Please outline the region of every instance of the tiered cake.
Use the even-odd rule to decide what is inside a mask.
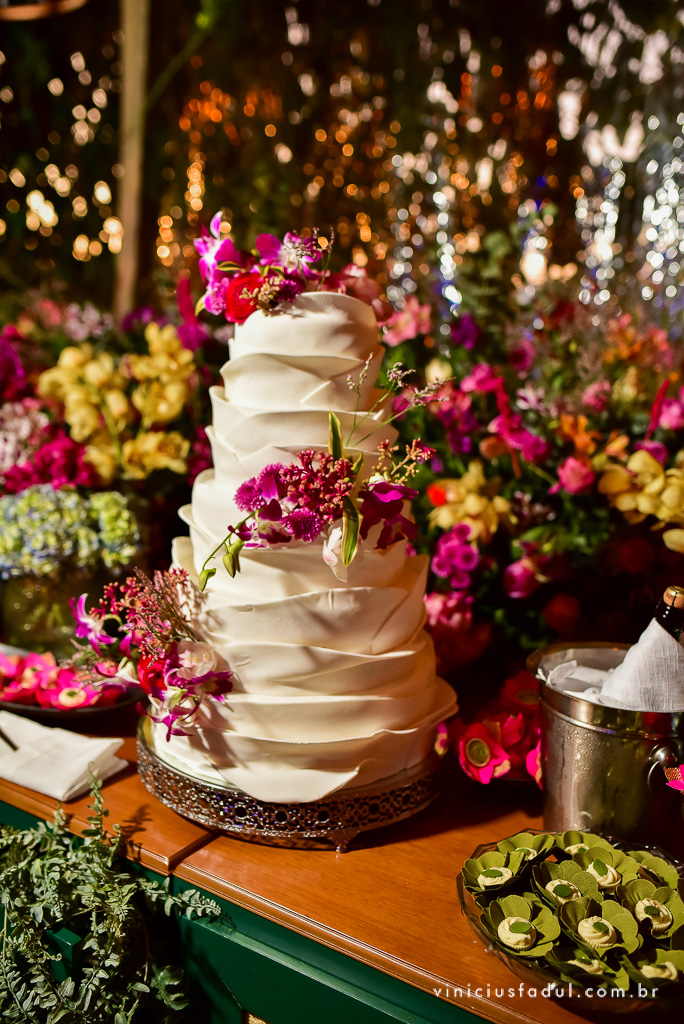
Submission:
[[[233,689],[224,702],[204,701],[190,734],[168,738],[165,725],[152,725],[152,747],[159,758],[193,778],[233,786],[262,801],[293,803],[314,801],[345,787],[355,787],[390,778],[428,758],[433,748],[438,723],[455,711],[452,688],[436,677],[432,644],[422,627],[427,558],[407,556],[403,540],[383,550],[373,548],[369,536],[346,571],[335,574],[322,558],[322,540],[242,550],[241,571],[232,579],[218,558],[216,575],[210,580],[197,632],[215,649],[222,667],[233,671]],[[347,379],[357,380],[369,356],[372,365],[361,387],[358,418],[376,399],[375,381],[382,355],[375,318],[369,305],[346,295],[322,291],[303,294],[271,316],[256,311],[235,332],[230,361],[222,369],[223,387],[212,388],[213,426],[209,429],[214,467],[197,478],[191,504],[180,512],[190,529],[190,537],[176,539],[173,559],[196,580],[205,559],[242,515],[233,500],[237,487],[271,463],[292,463],[302,448],[328,449],[330,409],[339,416],[343,437],[354,427],[357,398]],[[359,429],[366,465],[372,466],[379,441],[396,436],[392,428],[370,419]]]

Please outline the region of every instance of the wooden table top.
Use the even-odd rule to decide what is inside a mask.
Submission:
[[[614,1014],[588,1012],[555,1003],[518,978],[479,941],[462,915],[455,880],[464,862],[480,844],[498,840],[527,828],[542,828],[540,795],[534,784],[500,781],[485,787],[469,781],[455,765],[440,801],[414,818],[355,840],[344,855],[329,851],[270,848],[215,834],[176,815],[147,793],[132,766],[105,783],[104,796],[110,822],[121,824],[131,857],[154,870],[175,876],[374,968],[499,1024],[569,1024],[614,1022]],[[50,819],[58,803],[54,800],[0,779],[0,800],[40,817]],[[80,833],[87,823],[89,796],[64,804],[73,832]],[[662,1023],[662,1015],[649,1012],[639,1014],[640,1024]],[[134,762],[135,741],[128,736],[121,754]]]

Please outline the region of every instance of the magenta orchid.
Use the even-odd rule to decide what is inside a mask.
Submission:
[[[100,646],[114,644],[116,640],[104,630],[105,620],[104,616],[86,610],[85,603],[88,595],[84,592],[76,601],[73,597],[69,601],[76,624],[75,629],[76,637],[87,640],[96,654],[101,655]]]

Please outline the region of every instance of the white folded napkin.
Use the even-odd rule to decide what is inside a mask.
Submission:
[[[90,768],[103,780],[127,766],[128,762],[114,756],[124,742],[121,738],[90,738],[59,728],[46,727],[13,713],[0,710],[0,731],[19,749],[13,749],[0,737],[0,777],[62,801],[72,800],[88,791],[90,785],[89,772]]]
[[[684,647],[653,619],[634,646],[630,648],[621,664],[616,667],[604,684],[601,693],[601,703],[618,708],[652,712],[674,712],[684,710]]]

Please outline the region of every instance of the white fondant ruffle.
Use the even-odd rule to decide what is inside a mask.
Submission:
[[[433,749],[435,728],[438,722],[453,712],[455,703],[452,689],[440,681],[432,710],[419,725],[406,729],[382,729],[370,735],[353,735],[335,740],[292,742],[199,727],[188,736],[174,736],[171,743],[166,742],[166,727],[155,725],[151,731],[153,749],[162,760],[201,779],[234,785],[257,799],[273,802],[304,802],[320,799],[353,781],[357,785],[365,785],[396,774],[424,760]]]
[[[235,334],[229,346],[232,359],[251,353],[272,353],[278,355],[293,355],[343,356],[363,361],[378,349],[379,331],[371,306],[347,295],[328,292],[303,293],[281,310],[267,315],[259,311],[252,314],[245,323],[236,327]]]
[[[257,410],[314,409],[327,411],[331,409],[353,412],[359,402],[360,408],[370,408],[380,395],[374,385],[383,355],[379,351],[359,389],[359,396],[349,387],[348,378],[357,381],[365,365],[362,360],[339,357],[266,355],[258,353],[242,356],[227,363],[222,370],[225,398],[243,408],[252,408]]]

